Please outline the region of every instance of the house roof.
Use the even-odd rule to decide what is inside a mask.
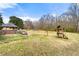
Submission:
[[[17,26],[16,25],[11,23],[6,23],[8,24],[2,24],[1,27],[12,27],[16,28]]]

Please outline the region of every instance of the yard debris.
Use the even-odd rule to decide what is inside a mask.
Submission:
[[[57,36],[60,38],[68,39],[68,38],[64,33],[64,28],[62,28],[59,24],[57,27]]]
[[[17,30],[17,33],[24,35],[28,35],[26,31],[21,30]]]

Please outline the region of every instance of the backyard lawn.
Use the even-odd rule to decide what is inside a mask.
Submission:
[[[47,36],[45,31],[38,31],[30,30],[26,32],[29,34],[27,35],[16,34],[6,35],[0,35],[0,55],[6,56],[4,55],[13,56],[59,56],[68,55],[66,56],[71,55],[69,56],[74,55],[79,55],[79,34],[77,33],[67,33],[69,32],[65,33],[66,35],[69,39],[57,38],[56,36],[56,32],[50,31],[49,30],[48,36]]]

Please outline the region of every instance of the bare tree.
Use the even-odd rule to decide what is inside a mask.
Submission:
[[[33,29],[33,26],[32,21],[28,20],[26,21],[24,21],[24,29]]]
[[[73,18],[73,22],[75,26],[75,31],[78,31],[78,27],[79,19],[79,4],[75,3],[73,5],[72,3],[69,9],[70,13],[71,14]]]

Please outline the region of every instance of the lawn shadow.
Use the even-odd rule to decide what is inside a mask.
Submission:
[[[0,35],[0,41],[4,40],[6,38],[2,35]]]
[[[4,41],[7,39],[2,35],[0,35],[0,44],[6,43]]]
[[[64,39],[68,40],[70,38],[64,38],[56,36],[53,36],[60,39]]]

